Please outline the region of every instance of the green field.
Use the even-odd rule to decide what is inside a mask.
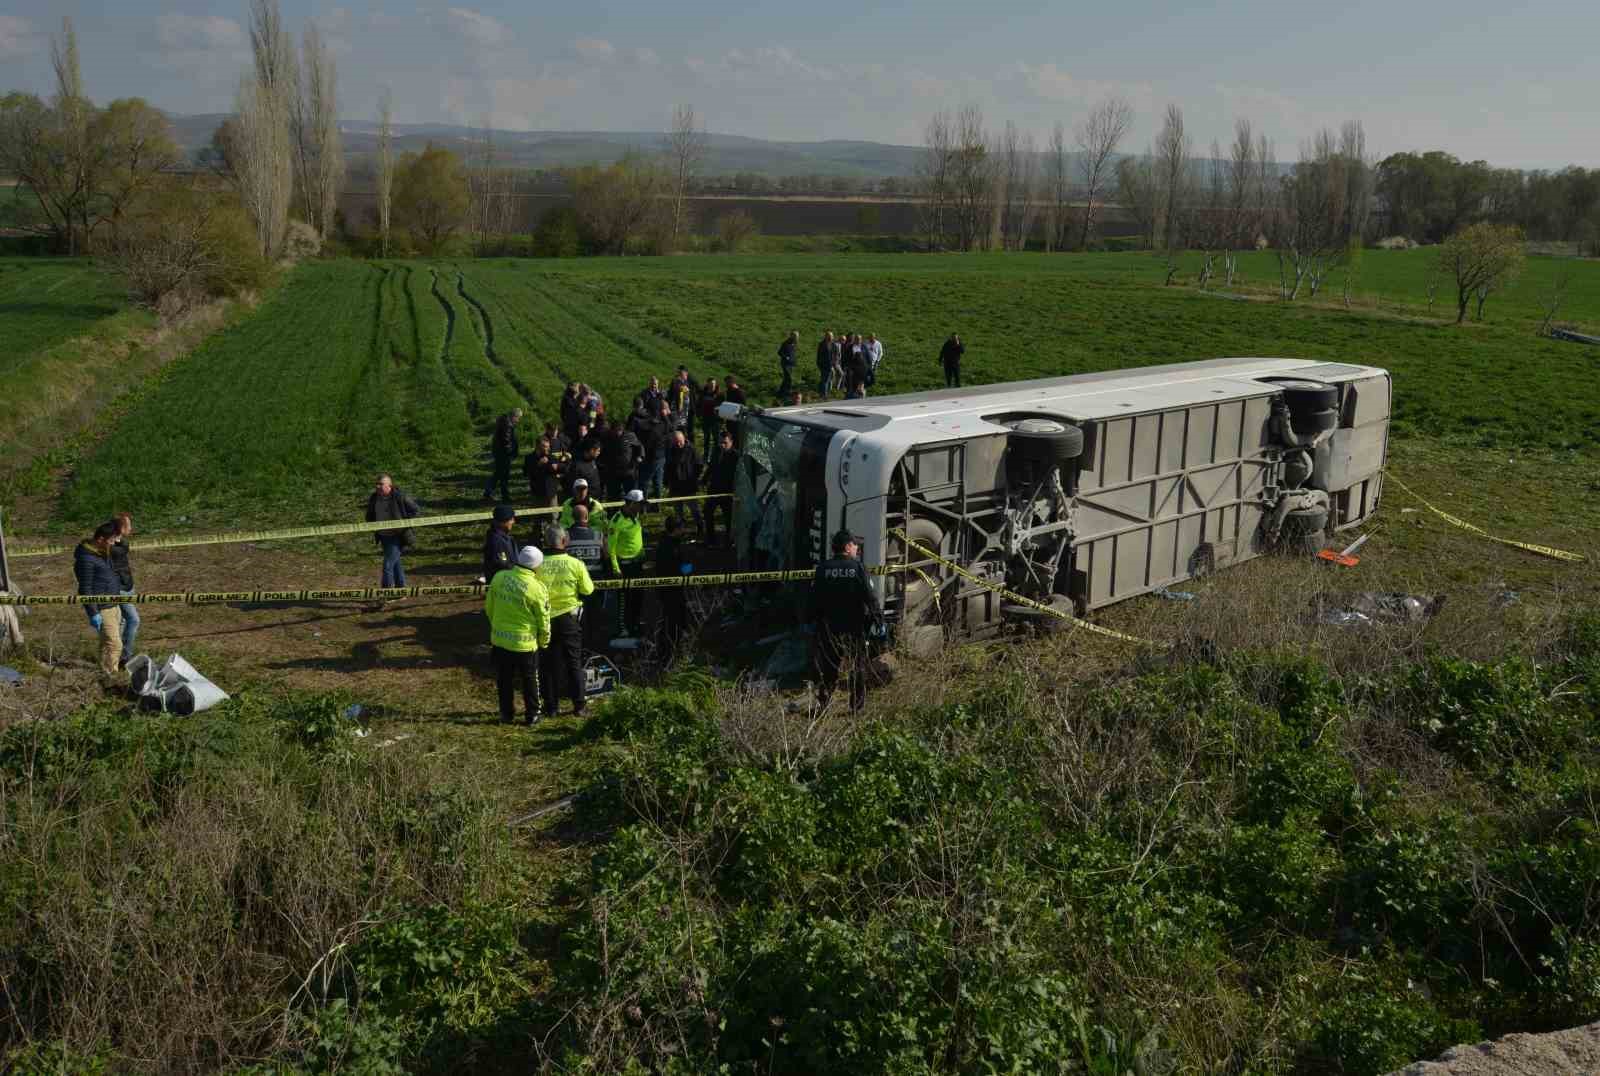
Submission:
[[[79,469],[62,505],[67,520],[89,521],[131,484],[142,490],[151,522],[269,518],[290,498],[309,516],[352,503],[377,469],[395,470],[405,484],[439,500],[460,496],[471,484],[443,477],[471,469],[493,415],[517,403],[551,419],[565,379],[586,379],[622,410],[652,373],[666,379],[680,362],[696,377],[738,375],[760,402],[776,382],[775,349],[786,329],[802,330],[801,383],[808,381],[811,345],[824,327],[875,332],[887,343],[879,393],[914,391],[941,384],[937,350],[949,330],[961,331],[968,346],[964,375],[973,384],[1234,354],[1273,354],[1353,359],[1385,366],[1396,376],[1396,433],[1497,448],[1555,450],[1600,447],[1600,391],[1594,351],[1537,337],[1538,295],[1554,263],[1536,259],[1518,285],[1490,302],[1486,323],[1457,327],[1424,316],[1428,252],[1365,254],[1359,305],[1228,301],[1185,287],[1163,287],[1160,263],[1142,255],[1044,256],[776,256],[372,264],[338,261],[305,265],[257,314],[187,357]],[[1563,316],[1600,320],[1600,265],[1582,262]],[[1243,257],[1244,282],[1263,287],[1271,270],[1270,255]]]
[[[1075,631],[955,646],[871,693],[865,715],[813,718],[790,692],[748,691],[724,672],[627,666],[629,691],[531,729],[494,723],[481,610],[471,601],[417,599],[395,607],[146,606],[148,646],[180,648],[237,698],[190,721],[137,716],[84,690],[90,639],[78,609],[36,607],[17,710],[51,720],[0,720],[0,939],[0,1066],[26,1071],[475,1072],[1180,1072],[1372,1076],[1481,1037],[1600,1019],[1600,537],[1594,465],[1600,461],[1600,350],[1539,339],[1540,296],[1559,264],[1541,259],[1468,326],[1425,304],[1430,253],[1366,253],[1348,310],[1336,279],[1316,302],[1272,302],[1272,256],[1242,256],[1244,302],[1202,294],[1149,256],[789,255],[564,261],[310,262],[143,387],[24,521],[27,531],[67,535],[126,506],[147,534],[353,519],[377,470],[388,470],[432,510],[479,504],[485,443],[495,415],[515,405],[552,419],[565,380],[589,380],[620,410],[650,375],[741,376],[759,403],[771,398],[781,335],[800,329],[802,386],[821,329],[875,331],[887,342],[881,392],[939,386],[938,346],[952,328],[965,336],[969,384],[1243,353],[1358,359],[1393,371],[1397,401],[1390,470],[1438,504],[1498,533],[1587,553],[1578,566],[1495,545],[1443,521],[1392,485],[1356,569],[1276,556],[1185,584],[1193,600],[1136,599],[1104,611],[1105,623],[1159,642],[1149,649]],[[205,547],[139,555],[146,586],[201,589],[371,581],[372,546],[367,540]],[[1354,589],[1448,597],[1429,623],[1352,629],[1317,623],[1306,601]],[[431,534],[411,565],[415,583],[477,573],[475,533]],[[1600,262],[1574,268],[1564,319],[1600,328]],[[37,594],[70,586],[64,558],[24,560],[25,584]],[[77,301],[86,285],[66,276],[47,305]]]
[[[119,312],[125,304],[114,280],[86,260],[29,258],[0,259],[0,326],[4,326],[5,342],[0,352],[0,377],[12,374],[28,357],[87,331],[98,322]]]

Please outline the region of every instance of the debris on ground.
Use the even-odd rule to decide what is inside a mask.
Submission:
[[[137,655],[127,663],[130,685],[141,707],[185,717],[200,712],[227,700],[229,696],[175,652],[159,664],[147,655]]]
[[[20,686],[23,682],[22,674],[16,668],[9,666],[0,666],[0,683],[9,686]]]
[[[1311,601],[1313,621],[1320,624],[1361,627],[1376,624],[1421,624],[1433,619],[1445,601],[1445,595],[1429,596],[1390,592],[1361,592],[1352,594],[1318,595]]]
[[[1196,600],[1197,595],[1192,592],[1171,590],[1164,586],[1156,588],[1152,593],[1166,600],[1188,602]]]
[[[1577,332],[1573,330],[1560,328],[1553,328],[1549,334],[1552,339],[1595,346],[1600,346],[1600,336]]]
[[[343,717],[350,720],[360,720],[366,711],[364,707],[358,703],[352,703],[343,710]]]

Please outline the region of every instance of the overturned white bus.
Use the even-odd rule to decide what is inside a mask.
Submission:
[[[861,536],[866,564],[916,567],[877,580],[889,619],[915,648],[948,633],[982,633],[1017,611],[994,592],[905,549],[895,530],[991,582],[1078,614],[1283,547],[1318,547],[1330,532],[1364,522],[1378,506],[1387,447],[1391,388],[1386,370],[1364,365],[1279,358],[1226,358],[1109,372],[766,410],[725,406],[723,416],[736,422],[741,453],[733,517],[741,566],[754,569],[807,567],[823,557],[828,534],[843,527]]]

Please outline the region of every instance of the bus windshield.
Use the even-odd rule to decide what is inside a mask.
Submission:
[[[826,496],[823,477],[827,445],[835,431],[791,423],[779,418],[746,414],[740,421],[743,457],[736,472],[733,513],[739,563],[754,570],[776,570],[810,566],[816,559],[812,531],[821,525]]]

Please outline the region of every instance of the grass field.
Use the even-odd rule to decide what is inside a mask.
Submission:
[[[126,306],[114,280],[83,259],[10,258],[0,260],[0,325],[4,325],[5,343],[0,353],[0,377],[10,375],[31,356],[72,337],[83,334],[100,321],[118,313]]]
[[[357,504],[375,469],[392,469],[407,486],[439,501],[461,498],[493,416],[519,403],[540,419],[552,418],[565,380],[587,379],[621,410],[652,373],[666,379],[680,362],[698,378],[737,374],[760,402],[776,385],[776,345],[788,327],[802,330],[799,382],[809,381],[811,347],[822,329],[873,331],[887,343],[879,393],[914,391],[942,383],[936,356],[947,331],[960,330],[968,346],[963,376],[974,384],[1240,353],[1357,359],[1391,368],[1396,380],[1396,434],[1523,451],[1600,448],[1600,387],[1593,350],[1537,338],[1538,298],[1554,263],[1536,259],[1517,286],[1490,301],[1486,322],[1457,327],[1426,316],[1427,252],[1365,254],[1355,310],[1328,303],[1223,300],[1186,287],[1163,287],[1160,263],[1142,255],[1026,256],[807,255],[378,264],[331,261],[304,266],[259,312],[185,359],[79,469],[61,505],[65,520],[87,522],[136,487],[152,524],[267,519],[289,498],[309,517]],[[1578,263],[1564,317],[1600,320],[1600,263]],[[1273,270],[1269,254],[1242,258],[1243,285],[1265,287]]]
[[[1392,486],[1356,569],[1271,557],[1192,583],[1193,602],[1140,599],[1106,610],[1105,623],[1178,648],[1145,650],[1079,632],[958,647],[871,695],[865,717],[818,720],[696,667],[532,730],[495,724],[478,603],[145,606],[144,650],[180,649],[237,699],[191,722],[138,717],[94,697],[81,610],[37,607],[20,690],[0,693],[0,977],[0,1064],[24,1071],[186,1071],[256,1064],[296,1071],[1053,1071],[1069,1059],[1086,1072],[1382,1073],[1459,1041],[1600,1018],[1600,914],[1593,899],[1600,797],[1600,551],[1598,354],[1534,336],[1547,261],[1464,328],[1426,307],[1427,252],[1366,255],[1354,305],[1271,302],[1271,256],[1243,257],[1245,303],[1169,286],[1150,256],[753,256],[571,261],[312,262],[160,375],[108,427],[52,500],[30,502],[25,530],[66,534],[126,506],[146,534],[353,519],[380,468],[436,509],[477,504],[489,424],[511,405],[551,418],[565,379],[590,380],[620,409],[651,374],[740,375],[761,402],[776,383],[775,347],[787,328],[877,331],[886,341],[884,392],[937,386],[939,342],[960,329],[971,383],[1233,354],[1354,357],[1394,371],[1398,406],[1391,469],[1439,505],[1500,533],[1588,553],[1577,567],[1497,546],[1447,524]],[[213,546],[138,556],[141,590],[373,583],[371,541]],[[1430,624],[1356,630],[1307,623],[1306,599],[1353,589],[1447,595]],[[414,582],[458,581],[477,572],[476,534],[442,528],[410,559]],[[1600,264],[1579,263],[1564,319],[1600,320]],[[17,569],[33,594],[69,588],[65,558],[26,558]],[[532,814],[581,790],[572,813]]]

